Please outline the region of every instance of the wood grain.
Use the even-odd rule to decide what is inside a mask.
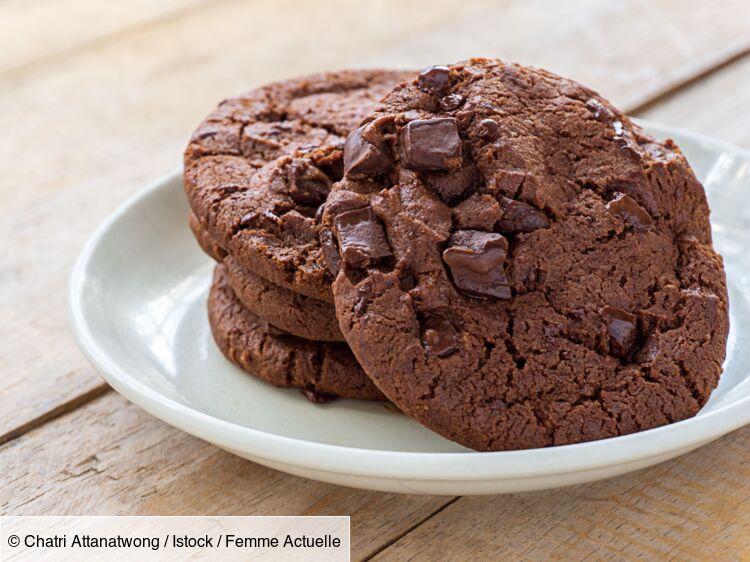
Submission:
[[[6,320],[0,327],[2,365],[23,366],[4,369],[0,381],[0,436],[13,436],[100,388],[101,382],[80,356],[69,335],[65,310],[65,287],[75,256],[92,229],[131,192],[176,166],[188,133],[218,99],[264,81],[314,70],[366,64],[417,66],[438,60],[454,60],[473,54],[498,55],[544,65],[592,84],[609,96],[627,104],[664,89],[747,41],[748,6],[744,1],[728,0],[719,11],[699,1],[642,3],[634,0],[613,4],[584,0],[563,3],[464,1],[457,16],[454,1],[415,2],[385,1],[376,3],[329,0],[323,3],[300,3],[289,0],[257,0],[253,2],[230,2],[130,29],[93,49],[76,49],[63,59],[50,58],[27,72],[0,81],[0,122],[17,123],[11,135],[0,135],[0,163],[5,187],[0,202],[0,250],[4,257],[0,271],[0,300]],[[697,25],[711,14],[712,26]],[[11,45],[20,41],[15,33],[7,38]],[[646,6],[652,16],[642,18]]]
[[[275,515],[351,515],[352,558],[359,559],[368,556],[392,538],[428,517],[447,502],[447,498],[396,495],[348,489],[289,476],[236,457],[158,421],[115,394],[109,394],[66,416],[0,448],[4,485],[0,487],[0,514],[76,514]]]
[[[750,447],[750,428],[745,428],[682,458],[629,475],[592,484],[546,492],[482,498],[461,498],[378,555],[375,560],[585,560],[741,560],[750,555],[750,467],[747,452]]]
[[[6,47],[0,51],[0,77],[8,78],[53,61],[60,61],[84,49],[94,49],[120,35],[135,31],[146,25],[153,25],[172,20],[185,14],[210,4],[209,0],[162,0],[158,3],[147,0],[130,0],[126,2],[93,2],[89,0],[6,0],[0,4],[0,27]]]
[[[730,66],[725,68],[686,88],[676,96],[649,106],[644,111],[638,112],[639,116],[660,121],[701,133],[750,149],[750,58],[750,54]]]

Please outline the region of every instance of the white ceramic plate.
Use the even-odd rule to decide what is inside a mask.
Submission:
[[[250,460],[290,473],[342,485],[405,493],[486,494],[534,490],[585,482],[622,474],[678,456],[750,422],[750,301],[750,234],[750,153],[721,143],[654,124],[645,124],[658,137],[672,136],[680,144],[707,190],[711,205],[716,248],[725,256],[731,303],[731,329],[725,370],[718,388],[696,418],[628,436],[575,445],[521,451],[474,453],[444,439],[383,404],[340,400],[322,406],[309,403],[297,390],[280,390],[248,376],[224,359],[211,337],[204,306],[213,263],[199,250],[187,226],[187,208],[178,172],[137,194],[101,225],[85,246],[73,272],[70,291],[71,320],[80,346],[91,362],[118,392],[164,421]]]

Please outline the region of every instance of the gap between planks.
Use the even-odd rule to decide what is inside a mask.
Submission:
[[[750,56],[750,41],[740,45],[736,48],[730,49],[720,54],[713,60],[712,64],[702,68],[698,68],[695,72],[687,74],[664,88],[663,90],[657,91],[634,104],[626,110],[626,114],[636,114],[645,111],[658,104],[674,96],[689,87],[720,71],[740,62],[746,57]]]
[[[371,553],[362,559],[362,562],[366,562],[371,560],[426,522],[439,514],[449,507],[463,496],[454,496],[444,504],[410,526],[394,536],[390,539],[381,545]]]
[[[18,438],[35,429],[39,428],[49,422],[53,421],[86,405],[113,390],[107,383],[102,383],[77,396],[36,417],[17,427],[0,435],[0,447]]]

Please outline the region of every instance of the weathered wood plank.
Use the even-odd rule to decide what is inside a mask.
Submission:
[[[449,498],[388,494],[348,489],[289,476],[243,460],[160,422],[115,394],[111,393],[0,448],[3,484],[0,488],[0,514],[111,515],[128,514],[223,515],[350,515],[352,519],[352,558],[359,559],[367,556],[447,503]]]
[[[750,54],[730,66],[709,76],[703,80],[686,88],[677,95],[649,106],[637,114],[645,118],[657,120],[704,134],[750,149],[750,116],[748,109],[750,102]]]
[[[744,560],[750,553],[750,463],[747,452],[750,447],[750,428],[745,428],[684,457],[629,475],[592,484],[545,492],[497,497],[461,498],[378,555],[375,560],[570,560]]]
[[[181,16],[195,9],[212,4],[206,0],[164,0],[157,2],[146,0],[131,0],[127,2],[93,2],[89,0],[44,0],[30,2],[26,0],[6,0],[0,4],[0,28],[5,46],[0,52],[0,76],[8,78],[52,62],[61,60],[81,50],[94,49],[120,35],[141,31],[144,26],[157,25]]]

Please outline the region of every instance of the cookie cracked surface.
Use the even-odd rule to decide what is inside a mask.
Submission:
[[[372,109],[377,101],[397,82],[413,77],[414,71],[361,70],[320,74],[271,84],[222,102],[194,132],[184,155],[184,185],[193,216],[191,225],[205,248],[215,255],[228,254],[248,270],[277,284],[308,296],[332,302],[330,286],[332,278],[324,262],[318,238],[319,221],[315,212],[326,198],[332,182],[340,178],[343,170],[342,149],[346,136]]]
[[[722,260],[712,249],[708,207],[703,189],[678,148],[671,141],[657,142],[594,91],[548,72],[484,58],[451,66],[430,68],[416,79],[395,87],[346,143],[347,175],[334,185],[326,203],[323,224],[335,279],[334,297],[341,330],[367,374],[400,409],[436,432],[476,450],[507,450],[576,443],[640,431],[691,417],[707,400],[721,373],[728,330],[728,303]]]

